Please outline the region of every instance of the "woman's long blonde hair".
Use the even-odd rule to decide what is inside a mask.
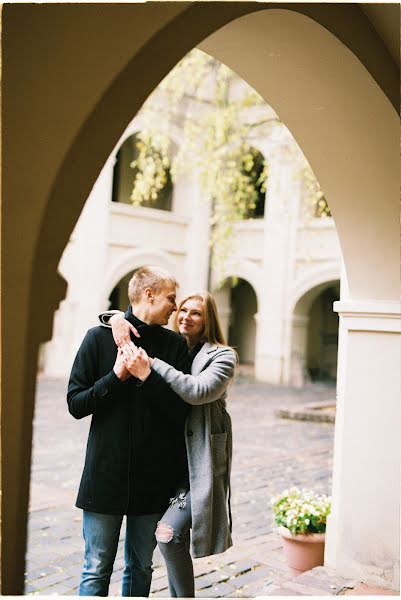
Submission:
[[[204,328],[202,338],[204,341],[221,346],[227,346],[227,342],[223,333],[215,300],[213,296],[207,291],[206,291],[191,293],[179,302],[174,323],[174,327],[176,331],[179,331],[178,324],[178,315],[184,303],[191,299],[202,301],[204,312]]]

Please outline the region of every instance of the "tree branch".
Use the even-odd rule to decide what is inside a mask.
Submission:
[[[265,119],[257,122],[251,123],[246,123],[247,126],[251,129],[253,129],[269,123],[273,123],[282,124],[281,120],[278,118],[268,118],[270,119]]]

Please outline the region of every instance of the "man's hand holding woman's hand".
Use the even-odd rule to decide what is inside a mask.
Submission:
[[[117,376],[121,381],[125,381],[133,376],[143,381],[148,377],[151,371],[150,365],[151,361],[145,350],[134,345],[130,338],[130,330],[139,337],[139,335],[133,325],[119,315],[115,315],[110,319],[113,319],[113,336],[116,343],[119,347],[115,363],[113,370]]]
[[[121,348],[118,348],[118,351],[115,363],[113,368],[114,372],[119,379],[124,382],[131,377],[131,373],[128,370],[125,363],[125,358]]]
[[[143,381],[148,377],[151,372],[149,357],[144,349],[137,347],[130,341],[129,343],[122,346],[121,351],[124,358],[124,365],[131,375]]]

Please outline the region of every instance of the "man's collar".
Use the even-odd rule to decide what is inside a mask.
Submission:
[[[131,304],[127,310],[125,314],[125,318],[132,324],[136,327],[136,328],[142,337],[143,334],[147,335],[160,330],[161,326],[156,324],[147,324],[140,320],[137,316],[133,314]]]

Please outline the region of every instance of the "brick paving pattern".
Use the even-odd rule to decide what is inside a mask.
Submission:
[[[234,453],[232,483],[233,532],[234,546],[223,554],[194,560],[197,597],[253,597],[263,595],[303,595],[293,582],[288,589],[289,576],[284,561],[281,542],[274,529],[269,501],[271,496],[292,485],[311,488],[324,493],[330,493],[334,428],[331,423],[282,419],[275,415],[277,409],[303,404],[334,401],[335,387],[321,384],[294,389],[253,382],[251,378],[240,374],[229,393],[229,411],[233,419],[234,439]],[[62,380],[38,378],[35,415],[28,544],[26,568],[26,594],[48,594],[77,595],[83,556],[82,523],[81,511],[73,506],[81,474],[90,419],[76,420],[68,414],[65,398],[66,382]],[[151,592],[152,597],[168,597],[166,573],[161,555],[156,548],[154,559],[154,571]],[[123,535],[122,531],[109,595],[120,595],[123,566]],[[322,595],[339,593],[334,584],[327,584],[327,576],[324,583],[317,586]]]

